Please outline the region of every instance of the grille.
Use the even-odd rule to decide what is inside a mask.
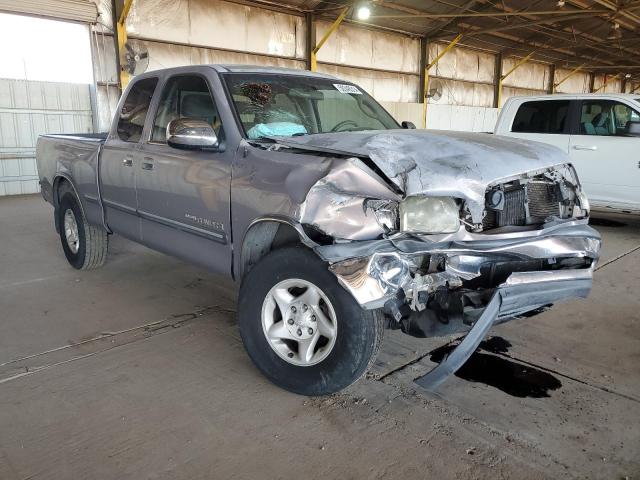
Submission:
[[[483,230],[488,230],[499,227],[508,226],[522,226],[541,222],[547,217],[560,214],[559,202],[560,202],[556,185],[548,182],[539,182],[533,181],[524,186],[511,187],[504,190],[504,206],[502,210],[492,210],[487,205],[486,214],[483,220]],[[527,219],[527,200],[528,198],[529,219]]]

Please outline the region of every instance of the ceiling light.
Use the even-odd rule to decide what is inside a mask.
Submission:
[[[632,75],[628,73],[626,75],[625,73],[625,78],[628,79],[630,79]]]
[[[558,0],[557,3],[557,7],[559,8],[563,8],[565,5],[565,0]]]
[[[620,29],[620,25],[616,22],[615,22],[613,23],[612,23],[610,31],[607,37],[607,39],[613,40],[622,38],[622,33]]]
[[[371,14],[371,11],[368,5],[365,4],[358,7],[357,12],[357,18],[360,20],[368,20]]]

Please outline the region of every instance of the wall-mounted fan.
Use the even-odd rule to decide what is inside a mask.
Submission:
[[[436,102],[442,97],[443,89],[442,83],[437,80],[433,80],[435,81],[430,82],[428,91],[427,96],[431,101]]]
[[[131,75],[135,76],[144,73],[148,67],[149,59],[148,51],[144,45],[144,44],[135,40],[128,40],[125,44],[125,50],[123,62],[123,68]]]

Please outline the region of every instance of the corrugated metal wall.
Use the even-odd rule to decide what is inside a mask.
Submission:
[[[590,76],[589,73],[583,72],[576,72],[568,78],[556,88],[556,93],[589,93]],[[571,71],[573,70],[557,68],[555,74],[555,78],[554,82],[558,82],[564,79],[573,72]]]
[[[596,74],[594,80],[594,90],[598,90],[599,93],[621,92],[622,83],[622,79],[613,75]]]
[[[358,84],[380,101],[395,102],[414,102],[418,101],[420,44],[418,39],[398,34],[371,30],[343,23],[329,38],[318,54],[318,71],[344,78]],[[316,26],[316,37],[321,38],[330,26],[329,22],[319,21]]]
[[[8,79],[0,79],[0,195],[34,193],[39,191],[35,152],[36,143],[38,135],[46,133],[87,133],[93,130],[89,85],[31,81]]]
[[[442,97],[438,100],[431,98],[428,103],[443,105],[456,105],[492,108],[494,91],[493,83],[495,74],[495,57],[490,54],[479,52],[464,48],[454,48],[442,57],[435,66],[430,69],[430,89],[438,82],[442,87]],[[446,46],[442,44],[433,43],[429,46],[428,59],[435,59]]]

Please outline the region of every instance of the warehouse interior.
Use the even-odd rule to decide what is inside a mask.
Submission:
[[[360,3],[326,2],[233,2],[218,0],[161,0],[132,2],[88,1],[15,2],[7,0],[0,3],[0,12],[30,15],[31,24],[2,29],[4,41],[28,46],[34,28],[59,42],[49,53],[30,54],[18,46],[9,50],[2,82],[2,165],[0,194],[36,192],[34,149],[39,133],[107,131],[121,93],[120,67],[139,72],[184,65],[215,63],[266,65],[300,69],[310,69],[313,50],[332,27],[336,27],[317,51],[317,70],[358,83],[400,121],[409,120],[419,127],[484,132],[493,131],[500,107],[510,96],[554,93],[619,92],[634,93],[640,91],[640,40],[637,33],[640,15],[634,2],[621,8],[609,0],[594,2],[508,2],[398,2],[376,1],[365,4],[371,13],[366,20],[357,19]],[[58,30],[85,29],[64,45],[48,20],[74,22],[57,26]],[[127,64],[125,44],[144,57],[136,62],[134,53]],[[55,70],[62,83],[42,75],[42,70]],[[43,58],[55,59],[59,68],[43,68]],[[92,68],[92,75],[68,73],[80,68]],[[4,14],[5,23],[10,26],[15,15]],[[30,134],[17,127],[26,121]],[[117,24],[123,25],[118,47]]]
[[[382,351],[367,377],[340,394],[316,398],[299,397],[277,389],[257,373],[245,354],[236,327],[235,287],[201,269],[114,236],[106,268],[89,272],[75,271],[65,263],[53,225],[52,212],[40,195],[35,146],[41,134],[108,132],[125,86],[140,73],[178,66],[208,64],[241,64],[319,71],[354,83],[374,97],[398,122],[410,121],[419,129],[493,133],[503,104],[512,97],[563,94],[619,93],[640,95],[640,0],[286,0],[0,0],[0,204],[0,479],[33,478],[283,478],[293,474],[316,478],[637,478],[640,472],[640,310],[635,286],[640,282],[640,216],[594,211],[591,222],[603,237],[603,249],[590,298],[567,302],[524,323],[514,322],[496,327],[465,368],[436,394],[423,392],[412,381],[431,368],[456,337],[417,339],[386,331]]]

